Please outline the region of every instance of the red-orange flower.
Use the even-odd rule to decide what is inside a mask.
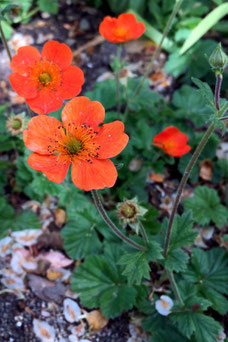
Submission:
[[[11,73],[9,79],[12,87],[17,94],[25,98],[29,106],[35,113],[44,114],[57,110],[61,107],[64,99],[69,99],[79,94],[83,83],[84,83],[84,76],[82,71],[80,68],[71,65],[72,61],[72,53],[70,49],[66,44],[55,41],[48,41],[44,46],[41,55],[36,48],[29,46],[22,47],[18,49],[18,53],[12,58],[11,67],[13,73]]]
[[[47,176],[49,180],[60,184],[64,179],[67,173],[70,163],[72,163],[72,171],[71,171],[73,183],[79,188],[86,191],[94,189],[102,189],[105,187],[111,187],[115,184],[117,177],[117,172],[115,166],[109,158],[115,157],[123,150],[128,141],[128,137],[124,132],[124,123],[117,121],[100,126],[104,119],[105,113],[103,106],[98,101],[91,101],[85,97],[76,97],[67,103],[62,112],[62,120],[63,124],[54,117],[44,116],[37,116],[31,119],[28,125],[28,129],[24,130],[23,135],[24,141],[27,148],[34,152],[28,157],[28,164],[34,169],[42,172]]]
[[[124,43],[139,38],[145,31],[145,25],[141,22],[137,22],[136,17],[130,13],[125,13],[127,14],[122,14],[117,17],[119,18],[115,18],[108,16],[106,16],[101,23],[99,27],[99,31],[102,36],[107,40],[112,43]]]
[[[187,144],[188,138],[188,136],[178,130],[178,128],[171,126],[169,126],[160,133],[156,135],[153,139],[153,145],[162,148],[165,153],[171,156],[176,157],[180,157],[185,154],[189,152],[192,148]]]

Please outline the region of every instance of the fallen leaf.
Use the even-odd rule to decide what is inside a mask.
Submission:
[[[212,171],[213,165],[211,161],[209,160],[204,160],[199,163],[200,170],[199,174],[200,178],[206,181],[211,181],[212,177]]]
[[[72,264],[73,262],[73,260],[69,259],[63,254],[59,252],[51,251],[53,252],[41,253],[38,258],[41,259],[43,259],[48,261],[51,263],[51,267],[61,268],[62,267],[66,267]]]
[[[108,324],[108,319],[102,315],[102,314],[100,310],[93,310],[93,311],[85,313],[86,317],[86,321],[87,320],[89,325],[92,330],[96,331],[101,329]]]
[[[61,209],[62,208],[57,208],[55,211],[55,224],[59,227],[61,227],[64,223],[65,225],[66,219],[66,214],[65,210]]]
[[[28,277],[28,282],[29,286],[34,294],[41,299],[47,301],[53,301],[57,303],[57,304],[61,304],[66,291],[66,287],[63,284],[59,283],[52,282],[42,277],[32,274],[30,274],[26,277]]]
[[[149,175],[149,179],[152,181],[159,183],[163,183],[164,181],[164,175],[163,175],[159,173],[151,172]]]
[[[40,342],[54,342],[55,340],[55,332],[54,328],[47,323],[47,322],[36,319],[34,319],[33,322],[33,327],[35,335],[42,341]]]

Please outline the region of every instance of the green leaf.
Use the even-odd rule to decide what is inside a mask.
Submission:
[[[208,84],[196,78],[192,77],[192,81],[198,86],[199,90],[199,92],[204,99],[215,109],[216,109],[215,105],[214,96],[212,91]]]
[[[226,181],[228,181],[228,159],[222,158],[221,158],[217,161],[217,165],[220,170],[221,174],[221,177]]]
[[[42,11],[53,14],[57,14],[58,12],[58,0],[38,0],[37,3],[41,11]]]
[[[105,253],[105,255],[99,256],[97,255],[86,258],[85,262],[77,267],[72,276],[72,290],[80,294],[80,299],[82,304],[90,308],[96,307],[100,307],[103,315],[109,318],[113,318],[121,314],[122,311],[131,309],[134,305],[137,292],[135,288],[126,284],[126,278],[121,275],[122,268],[116,264],[116,258],[120,256],[120,252],[117,246],[113,246],[109,244],[108,248]]]
[[[168,252],[172,252],[171,251],[181,247],[187,246],[193,243],[197,235],[197,232],[196,232],[192,229],[193,223],[191,211],[186,211],[182,216],[176,215],[176,216],[173,223],[170,240],[169,248]],[[167,233],[168,227],[168,219],[163,220],[162,231],[164,237],[165,237]]]
[[[45,195],[57,196],[61,190],[62,189],[62,185],[54,182],[49,181],[47,177],[44,174],[40,173],[39,173],[32,182],[29,186],[34,192],[43,198],[44,198]]]
[[[202,101],[202,97],[197,89],[193,88],[188,85],[183,85],[181,88],[175,91],[172,102],[174,106],[178,108],[178,115],[182,114],[184,119],[188,118],[190,120],[194,122],[197,126],[205,124],[208,120],[210,116],[211,112],[206,104],[206,101]],[[180,160],[182,159],[181,157]]]
[[[216,191],[205,186],[198,186],[195,190],[194,197],[185,199],[184,205],[187,210],[192,210],[193,216],[194,221],[201,225],[206,225],[210,223],[210,221],[214,222],[218,227],[222,227],[227,223],[228,217],[228,212],[226,208],[220,203],[220,199]]]
[[[170,54],[168,60],[165,64],[165,69],[167,73],[172,74],[175,78],[184,73],[184,79],[189,81],[192,77],[203,78],[210,70],[210,66],[205,57],[205,54],[209,56],[217,45],[213,40],[207,39],[200,41],[185,54],[181,55],[177,52]]]
[[[182,272],[182,271],[186,270],[189,258],[188,254],[181,249],[175,249],[168,253],[167,257],[164,264],[166,270],[178,272]]]
[[[222,18],[226,15],[228,14],[228,4],[226,3],[227,4],[224,3],[219,6],[210,12],[206,17],[202,19],[198,25],[193,29],[190,35],[183,45],[180,51],[181,56],[183,54],[191,47],[209,30]]]
[[[107,79],[107,80],[100,82],[95,83],[95,88],[91,91],[85,93],[85,97],[86,96],[92,101],[96,100],[97,101],[101,102],[101,103],[104,107],[106,110],[116,106],[116,83],[114,79]],[[121,84],[120,86],[120,90],[122,95],[124,93],[122,88],[123,88]],[[122,101],[124,99],[121,99],[121,103]]]
[[[118,262],[118,264],[124,267],[123,273],[122,274],[126,276],[128,280],[129,285],[135,284],[140,285],[143,278],[150,279],[150,269],[149,262],[152,261],[154,262],[158,260],[163,258],[162,253],[162,248],[158,243],[154,241],[150,241],[149,246],[149,251],[138,251],[134,250],[130,253],[123,254]]]
[[[148,311],[149,316],[145,318],[142,322],[142,328],[147,331],[151,332],[150,342],[167,342],[167,335],[168,337],[168,342],[187,342],[187,340],[177,329],[177,328],[172,325],[166,317],[162,316],[155,311],[154,306],[153,307],[151,303],[149,304],[151,308]]]
[[[226,304],[228,302],[224,299],[223,304],[222,302],[223,298],[222,294],[228,294],[228,258],[226,252],[223,250],[218,248],[214,248],[206,252],[199,249],[192,249],[192,258],[191,263],[186,271],[184,271],[183,276],[188,282],[192,283],[197,284],[200,292],[207,299],[212,302],[212,307],[219,312],[223,314],[227,311],[228,307]]]
[[[221,330],[221,325],[211,317],[205,315],[200,312],[183,312],[179,313],[173,313],[170,318],[174,322],[178,325],[179,331],[184,334],[188,338],[192,337],[193,332],[197,342],[207,341],[208,342],[215,342],[218,335]]]
[[[203,286],[203,289],[201,286],[201,291],[202,293],[212,304],[213,309],[217,311],[222,315],[224,315],[227,313],[228,309],[228,301],[226,297],[222,294],[214,289],[209,287]]]
[[[9,12],[13,9],[15,9],[19,7],[17,4],[10,4],[5,7],[4,8],[1,12],[1,13],[3,16],[8,12]]]
[[[15,144],[10,135],[1,135],[0,138],[0,152],[7,151],[9,151],[13,149],[14,147],[15,149]]]
[[[63,237],[64,241],[64,248],[68,255],[73,259],[80,259],[91,254],[101,251],[101,243],[95,228],[96,228],[96,224],[97,220],[95,222],[92,216],[91,218],[91,213],[94,209],[93,205],[90,204],[88,208],[79,212],[75,210],[73,216],[74,220],[68,221],[67,225],[63,229],[61,232],[61,236]]]
[[[161,98],[161,96],[157,93],[153,91],[149,88],[149,80],[146,80],[143,85],[141,89],[134,102],[133,103],[129,102],[129,107],[131,110],[136,112],[141,110],[145,108],[146,109],[148,110],[153,108],[156,104],[160,102]],[[137,78],[130,78],[128,81],[128,86],[127,84],[128,90],[128,98],[132,98],[134,94],[136,89],[140,83],[142,79],[141,77]]]
[[[31,210],[26,210],[21,212],[17,215],[16,216],[12,226],[12,229],[16,231],[16,230],[31,229],[38,229],[42,226],[41,225],[40,221],[35,213],[30,211]]]
[[[26,229],[33,229],[40,228],[41,224],[36,214],[28,210],[24,211],[21,212],[16,215],[12,206],[9,204],[7,202],[4,198],[0,198],[0,238],[4,237],[7,233],[9,230],[14,231],[16,231]]]

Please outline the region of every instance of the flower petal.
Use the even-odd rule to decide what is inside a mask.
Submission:
[[[71,66],[64,71],[63,70],[62,77],[62,82],[61,87],[59,91],[60,96],[64,99],[69,99],[77,95],[81,92],[81,88],[84,82],[84,75],[81,69],[75,66]]]
[[[133,40],[139,38],[145,31],[145,25],[141,22],[137,22],[135,15],[131,13],[125,13],[118,16],[118,23],[119,25],[124,27],[127,29],[129,36],[128,35],[128,40]]]
[[[99,102],[95,101],[90,101],[89,98],[81,96],[83,97],[77,97],[68,102],[63,109],[62,114],[62,120],[65,127],[67,127],[69,123],[76,126],[85,123],[91,126],[96,129],[101,122],[103,122],[105,115],[105,111],[103,106]]]
[[[72,61],[72,52],[71,50],[66,44],[57,42],[52,40],[53,41],[48,41],[44,46],[42,52],[42,57],[54,62],[58,64],[62,69],[66,69],[67,68],[71,65]]]
[[[56,118],[47,116],[36,116],[31,119],[28,124],[28,129],[23,131],[23,137],[26,147],[30,150],[37,153],[42,154],[48,155],[49,151],[48,146],[53,144],[54,140],[57,140],[62,137],[59,131],[58,127],[62,127],[62,124]]]
[[[33,98],[37,96],[38,92],[37,86],[36,82],[32,80],[25,76],[23,76],[17,73],[11,73],[9,76],[9,80],[11,85],[13,89],[18,95],[27,99],[28,98]]]
[[[180,132],[176,127],[170,126],[166,128],[161,132],[154,137],[153,142],[153,143],[157,144],[155,143],[163,143],[168,140],[174,135],[178,134]]]
[[[63,102],[62,98],[57,91],[50,90],[46,89],[43,89],[39,91],[37,96],[36,97],[31,99],[27,99],[27,103],[28,105],[35,113],[40,114],[46,114],[57,110],[62,106]]]
[[[13,56],[10,66],[13,72],[18,73],[25,76],[28,75],[29,67],[41,58],[39,51],[35,48],[31,46],[23,46],[25,47],[20,47],[17,52],[17,55]]]
[[[124,149],[128,142],[129,138],[124,132],[124,125],[123,123],[119,121],[115,121],[115,122],[102,125],[95,141],[101,146],[99,150],[99,159],[103,159],[115,157],[117,155]]]
[[[174,148],[173,149],[168,151],[167,149],[166,152],[166,153],[174,157],[179,157],[183,156],[183,155],[188,153],[191,149],[192,148],[188,145],[183,145],[182,147]]]
[[[80,159],[75,159],[72,165],[72,180],[75,185],[80,189],[87,191],[94,189],[102,189],[106,187],[112,187],[115,183],[118,175],[115,167],[113,163],[109,159],[103,160],[99,160],[93,159],[93,163],[91,164],[85,161],[79,160]]]
[[[32,153],[27,160],[30,167],[36,170],[44,173],[50,181],[52,181],[56,183],[61,183],[64,179],[67,173],[70,163],[70,162],[64,163],[66,164],[60,163],[58,161],[58,156],[56,155],[40,155],[36,153]]]

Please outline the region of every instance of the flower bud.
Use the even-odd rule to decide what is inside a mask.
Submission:
[[[211,66],[213,71],[216,73],[222,74],[222,73],[224,69],[228,63],[228,57],[223,51],[221,45],[221,43],[219,43],[216,48],[212,53],[210,57],[209,58],[209,62]]]

